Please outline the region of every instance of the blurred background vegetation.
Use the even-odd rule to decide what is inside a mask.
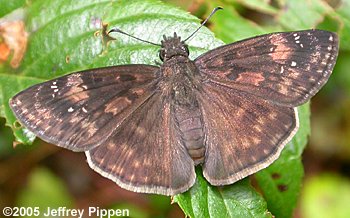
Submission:
[[[303,161],[305,173],[302,189],[293,217],[300,218],[317,218],[321,217],[346,218],[350,216],[350,71],[350,0],[302,0],[227,0],[223,1],[215,0],[192,0],[188,1],[170,0],[164,2],[183,9],[200,18],[204,19],[215,6],[222,6],[225,10],[214,16],[207,26],[215,33],[216,37],[228,43],[241,39],[268,32],[318,28],[337,32],[340,36],[340,52],[334,72],[326,86],[312,99],[311,108],[311,132],[308,145],[303,154]],[[132,213],[132,217],[184,217],[183,212],[176,204],[172,204],[169,197],[134,193],[121,189],[112,182],[100,176],[90,169],[86,163],[85,154],[71,152],[46,143],[38,139],[30,146],[16,143],[11,129],[5,125],[4,112],[0,110],[0,208],[7,206],[30,206],[34,201],[39,206],[65,206],[71,208],[86,208],[90,206],[95,206],[109,208],[128,208]],[[19,8],[28,9],[35,0],[29,1],[22,0],[10,1],[0,0],[0,18]],[[0,72],[8,62],[6,58],[0,60]],[[0,46],[1,58],[5,50]],[[22,19],[26,22],[24,15]],[[0,35],[0,44],[2,40]]]

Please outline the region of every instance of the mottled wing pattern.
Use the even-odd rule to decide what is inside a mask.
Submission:
[[[176,131],[175,123],[171,114],[170,96],[161,94],[159,91],[133,113],[132,117],[125,122],[118,131],[105,142],[99,146],[94,148],[86,153],[90,167],[102,175],[114,181],[121,187],[135,192],[150,193],[154,193],[166,195],[172,195],[184,192],[194,184],[195,180],[194,163],[184,146],[178,131]]]
[[[203,173],[206,179],[213,185],[224,185],[231,184],[270,165],[273,161],[277,159],[284,146],[294,135],[298,129],[297,108],[290,108],[272,104],[262,98],[249,94],[218,85],[213,82],[203,84],[203,92],[198,94],[204,121],[205,131],[206,158],[203,167]]]
[[[19,93],[10,100],[10,105],[18,120],[27,128],[45,141],[76,151],[85,151],[104,142],[119,126],[126,119],[156,91],[151,87],[155,80],[156,72],[160,68],[147,65],[128,65],[94,69],[71,74],[43,83],[33,86]]]
[[[277,33],[267,34],[244,40],[220,47],[210,51],[198,57],[195,62],[201,73],[207,76],[216,83],[238,90],[253,94],[280,105],[289,106],[296,106],[304,103],[317,93],[320,89],[327,81],[331,73],[335,63],[338,52],[338,39],[336,34],[327,31],[317,30],[305,30],[307,31]]]

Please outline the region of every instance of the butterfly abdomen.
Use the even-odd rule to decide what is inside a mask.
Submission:
[[[201,115],[201,112],[198,107],[193,108],[189,109],[188,107],[177,107],[175,110],[175,116],[178,126],[178,131],[179,131],[184,144],[189,154],[195,163],[197,165],[203,163],[205,154],[204,139],[203,123]]]

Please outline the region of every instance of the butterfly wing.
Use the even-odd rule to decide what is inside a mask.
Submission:
[[[87,150],[104,142],[125,120],[128,117],[153,94],[152,83],[155,79],[155,73],[159,68],[154,66],[144,65],[128,65],[126,66],[119,66],[96,69],[75,73],[33,86],[19,93],[10,100],[10,105],[18,120],[27,128],[45,141],[76,151]]]
[[[319,30],[305,30],[307,31],[276,33],[259,36],[219,47],[204,54],[198,57],[195,62],[200,72],[216,83],[228,87],[258,96],[279,105],[294,107],[304,103],[317,93],[320,89],[327,81],[335,64],[338,51],[338,39],[336,34],[330,32]]]
[[[123,188],[136,192],[149,193],[153,193],[165,195],[173,195],[184,192],[194,184],[195,180],[194,163],[184,146],[178,131],[176,131],[175,122],[171,113],[170,96],[161,94],[161,92],[157,92],[146,102],[133,113],[132,118],[128,119],[114,135],[101,145],[86,152],[89,166],[102,175],[114,181]]]
[[[205,134],[206,156],[203,168],[203,173],[206,179],[213,185],[224,185],[231,184],[270,165],[273,161],[277,159],[284,146],[294,135],[298,128],[297,109],[275,105],[259,97],[239,91],[223,86],[218,85],[214,82],[203,83],[203,92],[198,95],[203,115]]]

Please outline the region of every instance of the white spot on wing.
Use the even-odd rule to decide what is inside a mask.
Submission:
[[[263,149],[263,153],[265,154],[269,154],[270,153],[268,149]]]
[[[82,107],[82,111],[85,113],[87,113],[87,109],[86,111],[85,107]]]
[[[282,74],[284,71],[284,67],[282,65],[281,68],[280,74]]]
[[[67,110],[67,111],[71,113],[72,112],[75,110],[71,107]]]
[[[294,61],[292,61],[291,64],[292,67],[296,66],[296,62]]]

